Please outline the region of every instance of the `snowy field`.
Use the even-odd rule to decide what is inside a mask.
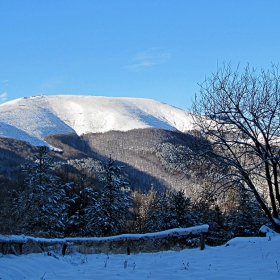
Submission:
[[[47,253],[31,254],[18,256],[12,255],[1,255],[0,260],[0,280],[13,279],[34,279],[38,280],[59,279],[59,280],[80,279],[194,279],[280,279],[280,235],[272,233],[268,237],[235,238],[229,241],[226,245],[215,247],[206,246],[205,250],[195,249],[189,249],[181,251],[169,251],[154,253],[143,253],[127,255],[121,254],[102,254],[84,255],[77,253],[73,253],[64,257],[60,255],[52,256],[48,256]]]

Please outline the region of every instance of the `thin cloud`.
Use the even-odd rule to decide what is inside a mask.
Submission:
[[[131,64],[128,65],[123,68],[133,71],[140,71],[156,65],[161,64],[168,60],[170,58],[170,54],[169,53],[158,48],[152,48],[148,50],[137,54],[132,60]]]
[[[1,94],[0,97],[0,102],[3,102],[7,100],[7,92],[5,92]]]
[[[58,86],[63,83],[64,79],[63,77],[54,77],[52,78],[51,78],[47,80],[40,85],[40,90],[48,90],[56,88]]]
[[[148,67],[154,66],[157,63],[148,60],[143,61],[145,60],[142,61],[138,63],[133,64],[123,67],[126,69],[137,71]]]
[[[6,83],[10,80],[2,80],[1,83]]]

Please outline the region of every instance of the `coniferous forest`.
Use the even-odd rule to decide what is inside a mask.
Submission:
[[[84,173],[70,171],[65,173],[60,165],[55,162],[56,154],[43,145],[34,154],[35,161],[27,165],[22,165],[21,175],[22,183],[6,192],[1,201],[1,234],[21,234],[45,237],[71,237],[110,236],[125,233],[143,233],[160,231],[175,228],[182,228],[209,223],[210,228],[206,243],[212,245],[222,244],[235,236],[249,236],[258,235],[259,228],[268,221],[263,212],[252,196],[248,192],[240,190],[233,190],[225,196],[216,196],[210,183],[206,183],[199,189],[191,188],[188,195],[181,189],[163,188],[157,190],[152,182],[149,190],[134,188],[129,184],[124,176],[125,168],[117,164],[110,156],[97,174],[91,174],[84,169]],[[186,239],[181,238],[180,243],[186,246],[197,246],[198,239]]]

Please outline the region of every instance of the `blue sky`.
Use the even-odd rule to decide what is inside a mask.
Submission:
[[[233,66],[239,63],[244,66],[248,63],[252,66],[260,68],[269,68],[272,63],[279,64],[280,52],[280,0],[231,0],[85,0],[17,0],[7,1],[1,0],[0,8],[0,103],[22,97],[43,94],[47,95],[64,94],[151,98],[184,109],[189,109],[195,93],[199,92],[199,84],[223,62],[231,62]]]

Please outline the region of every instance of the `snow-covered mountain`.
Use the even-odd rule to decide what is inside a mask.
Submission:
[[[189,112],[171,106],[154,100],[135,98],[113,98],[97,96],[87,96],[65,95],[47,96],[41,95],[27,98],[21,98],[0,105],[0,136],[5,137],[13,138],[29,142],[33,145],[45,145],[44,137],[51,134],[61,134],[71,132],[80,135],[89,133],[106,132],[113,130],[120,131],[126,131],[134,129],[154,127],[169,130],[178,130],[184,132],[192,129],[192,118]]]

